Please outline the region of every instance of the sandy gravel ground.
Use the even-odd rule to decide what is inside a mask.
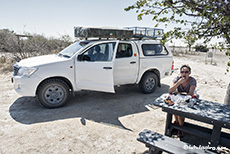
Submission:
[[[156,107],[150,108],[149,105],[159,96],[167,91],[178,71],[176,71],[173,75],[162,80],[162,87],[157,89],[154,93],[148,95],[140,93],[138,87],[133,85],[118,87],[116,89],[116,94],[84,91],[78,92],[75,98],[71,99],[66,106],[58,109],[47,109],[40,106],[36,98],[26,97],[21,97],[13,90],[13,86],[10,81],[11,73],[3,74],[0,75],[0,105],[0,154],[28,154],[45,153],[64,154],[62,153],[85,154],[97,153],[104,154],[114,154],[118,153],[125,154],[134,154],[145,153],[148,149],[141,143],[136,140],[138,133],[144,129],[149,129],[163,134],[165,125],[166,114]],[[205,54],[201,53],[194,55],[185,55],[178,57],[174,57],[175,64],[175,68],[179,68],[183,64],[189,64],[192,69],[192,75],[197,79],[200,98],[221,103],[223,103],[227,86],[229,81],[229,75],[225,75],[227,58],[222,53],[214,55],[213,63],[210,65],[210,58],[205,64]]]

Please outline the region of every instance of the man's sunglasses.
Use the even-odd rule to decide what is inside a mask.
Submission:
[[[179,73],[186,73],[186,74],[190,72],[188,71],[182,71]]]

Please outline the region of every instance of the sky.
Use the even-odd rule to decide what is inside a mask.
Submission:
[[[152,27],[155,25],[151,19],[147,20],[139,21],[137,19],[137,14],[133,11],[128,12],[124,11],[124,8],[134,3],[135,0],[74,0],[0,0],[1,7],[0,12],[0,29],[7,28],[14,31],[18,33],[28,32],[33,33],[43,34],[46,36],[57,36],[69,34],[72,38],[75,30],[73,30],[75,26],[96,26],[100,27],[104,26],[113,27],[118,27],[120,28],[130,26],[141,26]]]
[[[137,14],[134,9],[128,12],[124,11],[124,8],[128,7],[136,2],[136,0],[0,0],[1,7],[0,12],[0,29],[4,29],[6,28],[14,31],[19,34],[29,33],[34,34],[41,34],[47,37],[60,37],[63,35],[68,35],[74,38],[74,27],[79,26],[85,26],[108,27],[115,27],[119,28],[128,27],[138,26],[145,27],[154,27],[157,22],[153,22],[151,16],[146,16],[140,21],[137,20]],[[166,33],[172,26],[166,28],[163,26],[158,28],[163,28]],[[175,45],[181,45],[184,43],[178,40]]]

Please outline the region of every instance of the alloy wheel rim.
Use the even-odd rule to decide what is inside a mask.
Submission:
[[[64,96],[64,91],[61,87],[57,86],[51,86],[47,88],[45,92],[45,99],[48,103],[53,104],[57,104],[61,102],[63,100]]]
[[[146,84],[145,85],[147,90],[150,91],[154,88],[155,84],[155,82],[154,78],[149,78],[146,82]]]

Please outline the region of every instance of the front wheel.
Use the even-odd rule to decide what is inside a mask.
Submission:
[[[60,107],[65,105],[69,98],[70,93],[68,85],[63,81],[59,79],[50,79],[41,84],[38,90],[38,98],[40,102],[44,107],[51,108],[55,108]]]
[[[154,92],[157,86],[158,80],[158,78],[156,74],[151,72],[147,72],[142,78],[139,84],[139,87],[143,93],[147,93],[146,94]]]

